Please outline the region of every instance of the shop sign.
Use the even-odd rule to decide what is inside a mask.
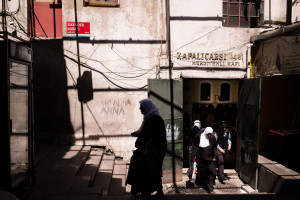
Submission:
[[[77,22],[78,36],[79,37],[90,37],[90,22]],[[66,36],[69,37],[76,37],[76,29],[75,22],[67,22],[66,29]]]
[[[201,52],[187,52],[189,53],[183,52],[177,52],[176,55],[176,63],[181,66],[186,66],[213,67],[237,67],[241,68],[244,67],[243,58],[244,54],[242,53],[217,53],[211,52],[213,53]]]

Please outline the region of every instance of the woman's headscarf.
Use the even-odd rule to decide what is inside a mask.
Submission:
[[[140,104],[141,106],[144,110],[144,121],[146,121],[151,117],[154,115],[160,115],[158,109],[154,103],[153,104],[152,100],[148,99],[144,99],[140,101]]]
[[[213,129],[211,127],[207,127],[203,133],[201,134],[200,139],[199,147],[205,148],[205,147],[209,146],[209,139],[206,138],[206,135],[209,133],[213,134]]]
[[[144,99],[139,102],[144,111],[144,118],[141,126],[137,132],[141,132],[140,131],[147,120],[151,117],[155,115],[159,115],[160,116],[158,109],[155,104],[154,104],[152,100],[148,99]]]

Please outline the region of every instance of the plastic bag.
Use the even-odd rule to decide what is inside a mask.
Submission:
[[[196,179],[197,167],[196,159],[194,158],[193,168],[192,179],[191,177],[191,182],[195,183]]]

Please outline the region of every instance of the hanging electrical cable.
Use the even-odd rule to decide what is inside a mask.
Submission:
[[[221,26],[218,27],[211,31],[207,33],[192,41],[185,44],[178,48],[174,50],[171,51],[173,52],[178,51],[180,49],[193,43],[206,36],[219,29],[223,27]]]
[[[80,66],[84,67],[91,70],[99,73],[107,80],[112,84],[115,86],[124,90],[137,90],[142,89],[146,87],[147,87],[147,85],[141,86],[143,87],[133,88],[126,88],[119,85],[110,80],[104,73],[87,65],[88,64],[80,63]],[[76,63],[77,63],[77,60],[66,55],[63,56],[65,57]]]
[[[151,68],[144,73],[136,76],[132,76],[130,77],[121,75],[112,71],[104,64],[100,61],[92,58],[89,58],[83,55],[80,55],[80,57],[91,60],[92,61],[100,63],[103,67],[109,71],[117,76],[124,78],[135,78],[143,76],[148,73],[155,68],[155,66]],[[64,50],[74,55],[76,55],[75,53],[69,50],[65,50],[67,49]]]

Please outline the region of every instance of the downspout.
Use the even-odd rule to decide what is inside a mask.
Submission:
[[[78,31],[78,27],[77,10],[77,5],[76,0],[74,0],[74,4],[75,20],[76,36],[77,55],[78,69],[78,78],[81,78],[81,66],[80,57],[79,42]],[[83,146],[85,146],[85,131],[84,114],[83,103],[84,102],[80,101],[81,111],[81,116],[82,128],[82,132]],[[78,86],[77,89],[78,91]]]
[[[6,35],[7,33],[6,18],[6,8],[5,10],[6,5],[4,0],[2,0],[2,30]]]
[[[292,0],[287,0],[287,4],[286,17],[286,25],[288,25],[292,24]]]
[[[269,27],[271,27],[271,0],[269,0]]]
[[[34,4],[34,0],[31,0],[31,11],[30,11],[32,18],[31,16],[32,20],[32,27],[33,29],[32,28],[33,34],[34,39],[36,36],[35,21],[35,17]],[[47,36],[46,33],[45,35]]]
[[[171,49],[171,43],[170,45],[171,40],[170,27],[170,1],[168,0],[166,0],[166,20],[167,38],[167,46],[168,52],[169,68],[169,72],[170,90],[170,95],[171,113],[171,127],[172,145],[172,177],[175,188],[177,190],[176,184],[175,159],[175,149],[174,130],[174,105],[173,92],[174,94],[173,88],[172,69]]]

